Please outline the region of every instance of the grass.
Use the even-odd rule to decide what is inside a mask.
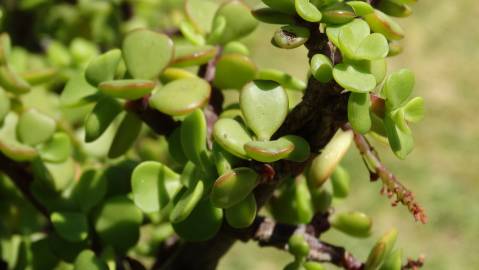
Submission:
[[[400,231],[398,243],[405,255],[414,257],[423,253],[426,257],[426,269],[479,269],[479,244],[479,206],[477,193],[479,186],[479,121],[474,117],[479,105],[479,65],[479,28],[477,22],[479,14],[479,2],[472,0],[461,0],[457,1],[438,0],[434,1],[421,1],[415,5],[413,17],[398,20],[407,32],[406,38],[401,42],[405,48],[404,54],[390,60],[389,70],[396,70],[405,66],[416,72],[417,82],[414,94],[426,98],[427,112],[426,120],[414,127],[416,147],[413,153],[404,161],[397,160],[384,145],[376,145],[385,163],[415,194],[428,213],[429,221],[426,225],[416,224],[403,207],[391,208],[387,199],[379,195],[379,184],[369,184],[367,174],[355,149],[351,150],[344,163],[350,169],[354,193],[345,201],[340,203],[339,209],[361,210],[372,216],[375,222],[373,237],[363,240],[356,240],[334,232],[327,233],[324,238],[333,243],[344,245],[360,258],[365,258],[375,239],[392,226]],[[282,69],[302,78],[307,74],[307,61],[304,48],[289,51],[272,48],[267,37],[271,36],[275,28],[263,25],[248,42],[253,44],[253,56],[260,67],[272,67]],[[219,270],[234,270],[238,269],[259,270],[281,269],[291,258],[288,254],[271,249],[260,249],[253,243],[238,243],[220,264]]]

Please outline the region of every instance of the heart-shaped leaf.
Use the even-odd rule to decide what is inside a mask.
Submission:
[[[107,183],[106,179],[101,171],[92,169],[84,171],[80,178],[76,183],[72,190],[71,197],[76,203],[83,212],[86,213],[95,206],[102,200],[105,195],[107,191]]]
[[[75,242],[79,242],[85,240],[88,236],[88,225],[87,218],[84,214],[80,213],[72,212],[53,212],[50,218],[53,225],[57,233],[63,238],[68,241]]]
[[[130,100],[138,99],[152,92],[156,85],[155,81],[143,80],[132,80],[128,79],[126,80],[119,80],[107,81],[103,82],[98,85],[98,89],[104,94],[112,97]]]
[[[370,110],[371,104],[370,97],[368,93],[357,93],[351,92],[348,103],[348,119],[350,123],[354,130],[363,134],[367,132],[371,129],[371,125]]]
[[[194,209],[188,217],[184,221],[177,223],[173,223],[172,225],[176,233],[182,238],[188,241],[195,241],[193,242],[205,241],[214,237],[221,227],[223,219],[223,213],[222,209],[214,207],[210,201],[211,200],[202,200]],[[190,228],[196,228],[193,230]]]
[[[266,163],[270,163],[286,158],[294,149],[294,144],[287,140],[283,140],[279,139],[274,141],[252,141],[245,144],[244,147],[245,150],[248,155],[255,160]]]
[[[237,204],[225,210],[225,217],[229,225],[235,228],[241,229],[250,226],[253,222],[256,216],[257,210],[257,206],[255,198],[253,194],[250,194],[243,200]]]
[[[80,73],[75,73],[69,80],[61,94],[60,99],[60,104],[65,107],[71,107],[83,105],[89,102],[94,100],[97,94],[98,90],[87,82],[84,74]]]
[[[167,36],[163,34],[144,29],[139,29],[128,33],[123,42],[122,49],[124,59],[129,73],[136,79],[155,79],[169,63],[173,57],[174,51],[173,41]]]
[[[386,38],[381,34],[377,33],[373,33],[365,38],[359,45],[359,46],[355,52],[355,57],[362,59],[369,60],[376,60],[384,58],[388,55],[389,50],[389,46]]]
[[[221,118],[215,123],[213,131],[213,135],[216,142],[220,145],[227,151],[232,154],[243,159],[247,159],[248,157],[243,147],[248,142],[252,141],[252,139],[245,127],[235,120],[228,118]]]
[[[90,250],[83,250],[78,256],[75,260],[74,265],[74,270],[87,270],[85,269],[94,270],[107,270],[109,269],[107,264],[102,260],[100,258],[96,257],[94,252]]]
[[[408,99],[411,94],[414,87],[415,81],[414,73],[407,69],[403,69],[398,71],[391,74],[387,79],[382,89],[383,93],[386,98],[386,103],[390,106],[391,110],[400,106]]]
[[[13,70],[7,66],[0,66],[0,86],[4,88],[6,90],[13,93],[14,94],[24,94],[29,92],[31,88],[31,86]]]
[[[108,154],[108,158],[118,158],[130,149],[135,142],[140,133],[143,122],[138,117],[135,113],[127,112],[124,117],[118,129],[110,147]]]
[[[220,6],[215,15],[215,20],[219,17],[223,17],[226,21],[227,31],[222,31],[221,35],[217,38],[215,43],[221,44],[225,44],[233,40],[239,39],[248,35],[256,29],[258,22],[253,16],[249,7],[245,5],[242,1],[236,0],[232,0],[227,2]]]
[[[299,26],[293,25],[288,25],[282,27],[276,31],[273,37],[272,42],[274,46],[285,49],[293,49],[301,46],[307,42],[310,36],[310,32],[307,28]]]
[[[18,121],[17,128],[17,136],[21,142],[30,145],[36,145],[44,142],[50,139],[54,133],[56,128],[56,124],[55,120],[48,116],[34,109],[30,109],[22,113]],[[36,132],[31,132],[34,130]]]
[[[72,145],[69,137],[66,133],[62,132],[58,132],[53,135],[51,139],[40,146],[39,151],[41,158],[46,161],[51,162],[63,162],[71,155],[72,151]]]
[[[200,107],[204,106],[210,97],[211,89],[210,85],[205,80],[197,78],[186,78],[171,82],[156,91],[150,99],[150,105],[154,108],[169,115],[175,116],[188,114]]]
[[[288,155],[285,159],[290,160],[297,162],[302,162],[306,161],[309,157],[311,152],[309,144],[304,138],[299,136],[293,135],[287,135],[282,137],[278,140],[282,140],[287,141],[293,144],[294,146],[294,150],[290,153]]]
[[[331,175],[333,173],[337,166],[344,156],[352,143],[354,134],[351,130],[346,131],[338,130],[337,132],[330,141],[323,149],[320,155],[315,158],[312,162],[309,175],[309,179],[312,185],[316,187],[320,187]]]
[[[181,126],[181,142],[183,151],[186,157],[196,165],[203,168],[203,162],[202,160],[206,154],[207,132],[207,125],[205,115],[201,109],[197,109],[187,116],[183,122]]]
[[[106,96],[101,98],[95,106],[90,114],[86,117],[84,125],[85,127],[85,141],[90,142],[94,141],[100,137],[113,122],[118,115],[122,112],[122,106],[116,99]]]
[[[306,89],[306,83],[303,81],[294,77],[289,74],[279,70],[273,69],[261,69],[263,70],[259,70],[256,76],[256,80],[268,80],[277,82],[285,88],[289,89],[294,90],[302,91]]]
[[[85,78],[91,85],[96,86],[101,83],[105,81],[110,81],[114,79],[117,69],[119,64],[122,59],[122,55],[120,49],[113,49],[93,59],[88,65],[85,71]]]
[[[298,15],[303,19],[309,22],[318,22],[321,20],[322,16],[321,12],[320,12],[316,6],[312,4],[309,0],[295,0],[295,9]]]
[[[415,123],[419,122],[420,121],[424,118],[425,111],[424,104],[424,99],[421,97],[416,97],[412,99],[404,106],[405,119],[410,122]]]
[[[278,84],[272,81],[254,81],[246,86],[241,92],[240,97],[240,104],[243,115],[248,126],[258,137],[261,140],[268,140],[277,130],[282,124],[285,119],[288,112],[288,98],[284,89]]]
[[[146,213],[152,213],[160,210],[167,205],[168,202],[173,198],[180,188],[179,176],[168,167],[158,162],[150,161],[146,161],[137,166],[132,173],[131,184],[133,196],[133,200],[136,206]]]
[[[244,55],[235,53],[233,54],[226,54],[221,57],[218,61],[216,65],[216,73],[214,83],[218,88],[223,89],[240,89],[247,83],[253,80],[255,76],[256,72],[256,66],[254,62],[248,57]]]
[[[218,1],[214,0],[186,0],[184,5],[185,9],[185,13],[190,21],[191,21],[197,30],[201,33],[208,33],[212,28],[213,20],[216,12],[219,6]]]
[[[351,29],[351,33],[347,33],[349,34],[353,43],[344,42],[346,46],[352,45],[350,47],[356,48],[363,39],[370,33],[370,29],[368,25],[364,20],[359,19],[355,19],[347,24],[341,25],[329,25],[326,30],[327,35],[330,41],[337,47],[341,47],[339,40],[340,33],[345,29]]]
[[[210,195],[210,199],[214,206],[222,208],[229,208],[243,200],[249,195],[256,186],[258,182],[259,178],[258,174],[253,170],[249,168],[237,168],[219,177],[216,181],[213,187],[212,191]]]
[[[135,245],[139,238],[139,229],[143,219],[142,213],[128,198],[121,196],[116,196],[105,201],[98,210],[95,216],[94,223],[94,227],[100,238],[103,244],[113,247],[117,252],[122,253],[126,252],[130,248]]]
[[[380,11],[376,9],[374,12],[364,16],[364,20],[368,23],[372,30],[374,32],[382,34],[389,40],[399,40],[404,38],[404,31],[397,22],[395,22],[392,18]]]
[[[314,77],[314,78],[323,83],[327,83],[331,80],[333,76],[332,77],[333,66],[331,61],[326,55],[320,54],[315,54],[311,59],[310,68],[311,66],[311,73]]]
[[[189,188],[184,192],[176,203],[174,207],[169,216],[169,220],[173,223],[178,223],[184,221],[189,216],[200,201],[205,191],[204,181],[200,180],[193,186]]]
[[[352,236],[357,237],[367,237],[371,234],[372,222],[371,218],[365,214],[360,212],[342,212],[344,213],[339,213],[330,218],[330,222],[333,227],[338,230]]]
[[[333,76],[336,82],[347,90],[354,92],[362,93],[366,93],[371,91],[375,88],[376,84],[376,80],[374,76],[370,74],[362,67],[358,65],[348,64],[342,63],[335,66],[333,70]]]

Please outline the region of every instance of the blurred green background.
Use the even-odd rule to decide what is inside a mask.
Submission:
[[[416,74],[417,82],[414,94],[425,97],[427,110],[426,119],[414,128],[416,147],[413,153],[404,161],[397,160],[386,146],[375,144],[385,164],[409,187],[414,191],[419,201],[427,212],[430,221],[425,225],[416,223],[404,207],[391,208],[386,197],[379,195],[380,183],[368,183],[368,175],[356,150],[351,150],[345,163],[352,175],[353,194],[341,204],[340,209],[362,210],[374,218],[374,232],[371,238],[359,240],[330,231],[323,238],[337,244],[347,243],[347,247],[359,258],[365,259],[376,238],[391,227],[395,227],[400,231],[398,243],[403,248],[406,256],[417,257],[420,253],[426,256],[425,269],[479,269],[479,150],[479,120],[474,116],[479,107],[479,2],[475,0],[436,0],[432,1],[419,1],[413,8],[415,13],[411,17],[398,20],[408,34],[402,42],[405,52],[389,61],[389,71],[405,67],[412,69]],[[302,78],[306,77],[307,67],[306,51],[302,48],[288,51],[274,48],[268,43],[274,27],[262,25],[248,41],[252,48],[253,55],[259,66],[280,68]],[[238,243],[221,262],[219,270],[259,270],[280,269],[292,259],[288,254],[269,248],[259,248],[253,243]]]

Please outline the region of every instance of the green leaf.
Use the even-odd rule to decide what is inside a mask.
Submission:
[[[220,57],[216,65],[216,72],[215,76],[214,83],[218,88],[223,89],[240,89],[247,83],[253,80],[256,74],[256,66],[254,62],[248,57],[244,55],[235,53],[233,54],[226,54]]]
[[[223,50],[223,54],[232,54],[234,53],[243,55],[248,56],[250,55],[250,52],[248,48],[244,43],[237,41],[231,41],[224,46]]]
[[[0,36],[0,65],[5,65],[9,56],[11,49],[11,40],[9,35],[7,34],[9,33],[1,33]]]
[[[411,130],[405,118],[405,115],[404,108],[399,108],[391,112],[391,117],[395,123],[398,128],[404,133],[408,135],[411,135]]]
[[[107,191],[107,181],[101,170],[88,169],[83,172],[79,180],[75,184],[72,190],[71,197],[72,199],[79,207],[84,213],[87,213],[102,200],[105,195]]]
[[[273,24],[279,24],[283,25],[290,24],[294,24],[295,22],[294,18],[292,15],[280,12],[274,9],[270,8],[259,8],[252,11],[253,16],[258,20],[264,23]]]
[[[75,73],[69,80],[66,85],[60,96],[60,104],[65,107],[71,107],[83,105],[94,100],[94,99],[97,94],[98,90],[87,82],[84,74],[80,73]]]
[[[242,228],[246,228],[252,224],[256,216],[257,210],[257,206],[255,198],[253,194],[250,194],[243,200],[237,204],[225,210],[225,216],[227,221],[229,225],[235,228],[241,229]]]
[[[288,155],[285,159],[297,162],[302,162],[306,161],[309,157],[311,153],[311,151],[309,143],[302,137],[294,135],[287,135],[282,137],[278,140],[284,140],[289,142],[293,144],[294,146],[294,150],[290,153]]]
[[[116,133],[109,150],[108,155],[109,158],[117,158],[121,156],[125,153],[132,147],[140,133],[143,122],[138,117],[135,113],[131,112],[127,112],[124,117]]]
[[[85,215],[81,213],[71,212],[53,212],[50,218],[53,225],[57,233],[63,238],[68,241],[75,242],[79,242],[85,240],[88,236],[88,224],[87,219]]]
[[[398,128],[393,120],[390,116],[386,116],[384,120],[384,124],[385,128],[388,138],[390,146],[393,151],[397,157],[401,159],[405,159],[408,154],[413,150],[414,144],[414,140],[411,134],[405,133]]]
[[[249,168],[236,168],[231,171],[226,173],[218,178],[215,183],[213,187],[212,191],[210,195],[210,199],[214,206],[222,208],[229,208],[243,200],[251,193],[258,183],[259,177],[257,173],[253,170]]]
[[[23,144],[17,141],[16,137],[16,128],[18,121],[18,117],[15,113],[11,112],[6,115],[6,116],[0,129],[0,151],[8,157],[16,161],[29,161],[34,159],[39,155],[35,148]]]
[[[353,20],[356,16],[353,9],[348,5],[345,3],[340,2],[333,4],[329,5],[322,9],[321,10],[323,17],[321,21],[322,23],[331,24],[344,24],[349,22]]]
[[[174,49],[173,41],[167,36],[163,34],[144,29],[139,29],[128,33],[123,42],[122,49],[124,59],[129,73],[136,79],[155,79],[169,63],[173,57]]]
[[[294,0],[262,0],[262,2],[273,9],[277,10],[284,13],[294,15],[296,14],[295,5],[295,4]]]
[[[348,119],[353,129],[358,132],[363,134],[367,132],[371,129],[371,124],[372,126],[370,115],[371,102],[369,93],[357,93],[351,92],[348,102]]]
[[[379,3],[377,8],[386,14],[395,17],[407,17],[411,15],[412,13],[412,9],[407,5],[403,4],[399,4],[392,1],[383,1]]]
[[[201,109],[197,109],[187,116],[183,122],[181,126],[181,142],[183,151],[186,157],[198,166],[201,167],[204,165],[202,160],[206,154],[207,132],[207,125],[205,115]]]
[[[95,106],[90,114],[89,113],[85,119],[84,127],[85,129],[85,142],[91,142],[97,140],[107,129],[113,122],[116,118],[122,111],[122,107],[120,103],[115,99],[106,95],[105,97],[101,98]]]
[[[104,202],[102,206],[99,208],[94,221],[94,227],[104,245],[111,245],[118,253],[123,253],[136,244],[139,238],[139,229],[143,219],[142,213],[128,198],[121,196],[113,197]]]
[[[40,146],[39,151],[41,158],[46,161],[51,162],[64,162],[71,155],[72,151],[72,145],[69,137],[66,133],[62,132],[58,132],[53,135],[51,139]]]
[[[398,233],[396,229],[392,229],[385,234],[378,240],[373,248],[370,253],[365,264],[365,270],[371,270],[378,269],[384,261],[389,255],[392,251],[394,247],[397,237]]]
[[[37,181],[47,187],[51,190],[57,192],[65,190],[72,182],[74,180],[75,172],[75,164],[72,158],[68,158],[65,162],[59,163],[44,162],[39,159],[35,159],[32,163],[33,167],[33,171],[35,175]]]
[[[168,167],[158,162],[150,161],[146,161],[137,166],[134,170],[131,177],[131,184],[133,196],[133,200],[136,206],[146,213],[150,213],[157,212],[166,206],[179,190],[180,188],[179,176]]]
[[[378,10],[373,11],[375,12],[364,16],[364,20],[368,23],[372,30],[374,32],[382,34],[389,40],[399,40],[404,38],[404,31],[397,22],[395,22],[391,17]]]
[[[184,67],[197,66],[208,63],[211,60],[217,55],[218,49],[217,47],[207,45],[205,46],[191,46],[177,46],[175,53],[175,57],[170,66],[179,67]]]
[[[169,216],[169,220],[173,223],[178,223],[183,221],[188,218],[188,217],[201,200],[204,194],[205,190],[205,186],[203,181],[199,180],[195,185],[189,188],[184,192],[176,203],[171,212]]]
[[[11,104],[10,99],[7,94],[4,90],[0,88],[0,126],[3,122],[3,121],[7,115],[9,113]]]
[[[345,169],[341,166],[337,166],[335,170],[331,176],[331,181],[334,197],[339,198],[345,198],[349,194],[350,188],[350,176],[346,169]]]
[[[314,77],[314,78],[323,83],[327,83],[331,80],[333,76],[332,77],[333,66],[331,60],[326,56],[322,54],[315,54],[311,59],[310,65],[311,69],[311,72]]]
[[[193,24],[197,30],[201,33],[207,33],[212,29],[213,21],[216,12],[219,6],[218,2],[215,0],[186,0],[184,5],[185,9],[185,13],[188,18]]]
[[[424,104],[424,99],[421,97],[416,97],[412,99],[402,108],[404,108],[405,118],[408,122],[416,123],[420,121],[424,118],[425,111]]]
[[[273,69],[262,69],[257,72],[256,76],[256,80],[268,80],[277,82],[285,88],[293,90],[304,91],[306,88],[306,83],[303,81],[294,77],[287,73],[279,70]]]
[[[288,241],[288,251],[297,258],[302,258],[306,257],[309,253],[310,251],[310,247],[303,234],[297,233],[296,233],[292,235],[291,236]]]
[[[288,112],[288,98],[284,89],[277,83],[270,81],[254,81],[246,86],[241,92],[240,97],[240,106],[247,125],[258,137],[261,140],[268,140],[278,129],[282,124],[286,117]]]
[[[75,260],[74,265],[74,270],[109,270],[108,266],[104,261],[99,258],[95,256],[94,252],[90,250],[84,250],[79,254]]]
[[[179,28],[182,34],[191,44],[199,46],[204,45],[205,45],[206,41],[204,37],[199,33],[197,31],[193,25],[189,22],[187,21],[183,21],[181,22],[180,23]]]
[[[180,164],[184,164],[188,162],[188,160],[184,153],[183,148],[181,141],[181,127],[175,128],[168,138],[168,142],[169,148],[168,146],[169,153],[174,160],[175,161]]]
[[[88,65],[85,71],[85,78],[91,85],[96,86],[101,83],[105,81],[110,81],[114,79],[117,69],[119,64],[122,59],[122,52],[118,49],[113,49],[93,59]]]
[[[349,5],[353,8],[353,9],[356,15],[359,16],[364,16],[374,12],[374,9],[369,3],[361,1],[349,1],[345,3]]]
[[[320,155],[315,158],[312,163],[309,174],[309,179],[312,185],[316,187],[320,187],[331,175],[334,171],[339,163],[346,153],[352,143],[354,134],[351,130],[346,131],[338,130],[333,137],[323,149]]]
[[[273,45],[274,45],[280,48],[287,49],[293,49],[301,46],[307,42],[310,36],[310,32],[308,28],[303,27],[294,25],[288,25],[282,27],[276,31],[273,37],[272,41]]]
[[[5,90],[17,95],[20,94],[24,94],[29,92],[31,88],[31,86],[13,70],[7,66],[0,66],[0,87],[3,87]]]
[[[311,4],[309,0],[295,0],[295,9],[299,16],[303,19],[309,22],[318,22],[321,20],[322,16],[321,12],[319,11],[315,5]]]
[[[402,69],[398,71],[391,74],[387,79],[382,89],[383,93],[386,98],[386,102],[388,106],[392,109],[397,108],[403,104],[408,99],[411,94],[415,84],[415,80],[414,73],[407,69]]]
[[[232,154],[240,158],[245,159],[249,159],[243,146],[252,140],[251,136],[248,132],[245,127],[235,120],[227,118],[221,118],[215,123],[213,131],[213,135],[216,142],[220,145],[227,151]]]
[[[107,81],[103,82],[98,85],[98,89],[104,94],[112,97],[130,100],[138,99],[152,92],[156,85],[155,81],[132,79],[125,80],[119,80]]]
[[[279,139],[274,141],[252,141],[245,144],[244,147],[245,150],[248,155],[255,160],[266,163],[270,163],[286,158],[294,149],[294,144],[287,140],[283,140]]]
[[[193,78],[197,77],[196,75],[184,69],[171,67],[170,68],[166,68],[159,78],[162,84],[167,84],[172,81],[182,79],[189,78]]]
[[[365,214],[360,212],[344,212],[342,213],[338,213],[330,218],[330,223],[332,227],[342,232],[355,237],[367,237],[371,234],[372,222],[371,218]]]
[[[377,33],[373,33],[365,38],[359,45],[358,49],[356,50],[355,55],[358,58],[368,60],[376,60],[384,58],[388,55],[389,50],[389,46],[386,38],[381,34]]]
[[[223,213],[222,209],[214,207],[210,201],[211,200],[202,200],[195,208],[189,216],[184,221],[177,223],[173,223],[172,225],[176,233],[182,238],[188,241],[198,242],[203,241],[210,239],[215,236],[220,229],[222,224],[223,218]]]
[[[385,259],[383,264],[382,265],[379,269],[380,270],[401,270],[402,264],[402,250],[398,249],[400,250],[394,250],[396,251],[390,253]]]
[[[156,91],[150,99],[150,106],[166,114],[174,116],[185,115],[190,113],[199,108],[203,107],[207,102],[211,93],[211,87],[205,80],[197,78],[186,78],[171,82]]]
[[[348,64],[342,63],[335,66],[333,70],[333,76],[336,82],[347,90],[353,92],[364,93],[371,92],[375,88],[376,84],[376,80],[374,76],[370,74],[362,67],[358,65]]]
[[[306,270],[326,270],[326,268],[321,264],[317,262],[311,261],[307,261],[309,262],[305,262],[303,265],[305,269]]]
[[[355,19],[347,24],[341,25],[330,25],[326,28],[326,32],[329,39],[335,46],[340,47],[339,37],[342,30],[345,29],[351,29],[352,35],[353,44],[351,44],[351,47],[356,48],[359,44],[370,32],[369,25],[363,20],[359,19]],[[349,46],[348,44],[345,45]]]
[[[220,6],[215,15],[215,21],[219,18],[224,18],[226,21],[227,31],[222,31],[221,35],[217,38],[215,43],[221,44],[225,44],[231,41],[239,39],[244,37],[248,35],[256,29],[258,22],[253,16],[249,7],[241,1],[237,0],[233,0],[227,2]]]
[[[44,114],[34,109],[30,109],[20,115],[17,126],[17,136],[21,142],[32,146],[48,141],[53,135],[56,129],[56,124],[55,120]]]
[[[57,70],[53,68],[41,68],[43,69],[33,70],[29,71],[20,73],[20,77],[24,80],[29,84],[33,86],[39,85],[42,84],[47,83],[55,79],[58,74]]]

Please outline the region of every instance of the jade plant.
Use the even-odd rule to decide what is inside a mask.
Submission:
[[[399,232],[393,228],[378,239],[365,260],[360,260],[339,244],[324,241],[322,234],[331,229],[356,238],[371,238],[373,223],[367,214],[353,209],[342,211],[333,210],[349,196],[363,196],[350,189],[351,176],[342,160],[350,148],[357,148],[371,177],[395,205],[403,204],[418,222],[426,223],[426,215],[410,191],[384,166],[369,140],[386,143],[398,158],[403,159],[413,150],[414,142],[411,125],[420,121],[424,114],[424,100],[419,97],[411,97],[415,82],[414,75],[409,69],[387,70],[387,59],[401,53],[400,41],[406,34],[393,17],[408,17],[416,0],[268,0],[243,2],[238,0],[98,1],[8,0],[0,5],[0,114],[0,269],[73,269],[77,270],[136,269],[216,269],[219,261],[236,241],[256,241],[261,246],[276,247],[292,254],[291,261],[284,269],[322,270],[328,264],[351,270],[386,270],[419,269],[424,259],[405,259],[401,248],[394,246]],[[271,46],[284,49],[307,48],[309,67],[306,82],[280,70],[256,64],[245,39],[261,24],[276,25],[277,30],[270,33]]]

